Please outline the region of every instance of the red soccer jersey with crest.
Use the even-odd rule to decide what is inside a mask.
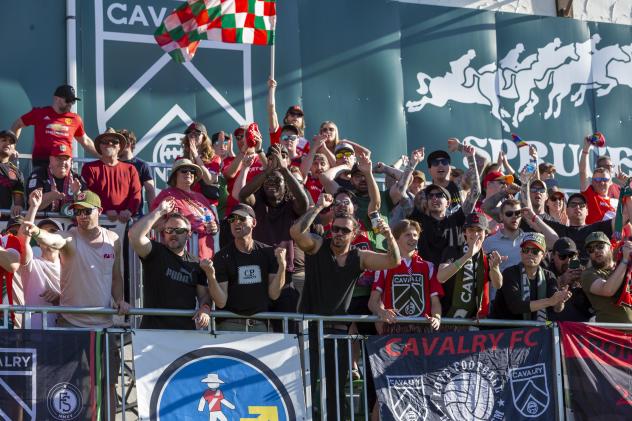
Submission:
[[[412,258],[409,267],[403,259],[399,266],[395,268],[378,272],[376,279],[371,289],[382,293],[382,300],[385,309],[393,309],[398,316],[406,317],[427,316],[431,315],[431,305],[430,296],[437,295],[441,298],[444,294],[443,289],[436,276],[436,271],[433,264],[422,259],[416,252]]]
[[[80,116],[71,112],[60,114],[56,113],[53,108],[49,106],[50,107],[34,108],[29,112],[21,116],[22,122],[27,126],[34,125],[34,140],[32,154],[32,159],[48,159],[51,151],[51,147],[55,141],[60,142],[66,145],[69,151],[72,151],[72,142],[73,138],[82,136],[85,134],[83,122]]]
[[[612,206],[610,197],[602,197],[597,194],[591,184],[582,194],[586,201],[588,213],[585,222],[587,225],[607,219],[614,218],[616,211],[615,207]]]

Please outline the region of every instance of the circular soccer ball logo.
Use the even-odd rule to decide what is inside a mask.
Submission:
[[[181,142],[182,134],[176,133],[170,133],[159,139],[154,146],[153,155],[153,161],[156,162],[169,164],[175,161],[177,157],[182,155],[183,151]],[[168,179],[168,172],[171,169],[165,168],[156,168],[156,174],[162,181],[166,182]]]
[[[492,385],[486,378],[475,373],[467,372],[463,372],[452,379],[446,386],[444,390],[444,402],[446,411],[453,420],[465,420],[484,421],[490,418],[493,411],[495,400]]]
[[[49,413],[54,420],[73,420],[79,416],[83,407],[83,401],[81,393],[77,387],[72,384],[63,382],[54,386],[49,390],[47,398],[47,404]]]

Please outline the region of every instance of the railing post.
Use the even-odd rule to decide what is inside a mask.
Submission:
[[[326,385],[325,358],[324,335],[324,329],[323,320],[319,318],[318,323],[318,336],[319,358],[320,384],[320,402],[321,412],[320,416],[321,420],[327,420],[326,391]]]
[[[311,408],[313,403],[312,399],[311,376],[316,374],[311,372],[309,349],[310,342],[309,341],[309,320],[302,320],[303,344],[302,355],[303,353],[304,375],[304,392],[306,408]],[[311,413],[310,416],[311,419]]]
[[[561,351],[561,344],[559,328],[557,323],[553,323],[553,330],[554,362],[556,388],[557,420],[565,420],[564,398],[562,366]]]

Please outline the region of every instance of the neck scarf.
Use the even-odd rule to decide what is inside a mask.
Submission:
[[[447,317],[460,318],[486,318],[489,312],[489,304],[490,300],[489,296],[488,267],[487,256],[480,251],[476,256],[466,261],[462,268],[458,270],[454,276],[455,280],[451,306]]]
[[[71,193],[70,186],[74,179],[72,175],[72,171],[69,171],[63,182],[63,188],[64,200],[56,200],[51,203],[51,211],[55,212],[60,210],[61,207],[66,203],[72,202],[73,198]],[[56,192],[58,191],[56,183],[56,179],[48,167],[48,173],[49,183],[51,187],[51,191]]]
[[[522,301],[527,302],[531,302],[531,285],[524,266],[521,262],[520,264],[521,276],[520,290]],[[537,295],[536,299],[542,299],[546,298],[546,281],[542,267],[538,267],[535,280],[537,289]],[[546,321],[546,309],[541,309],[537,311],[536,321]],[[523,313],[523,320],[532,320],[531,312]]]

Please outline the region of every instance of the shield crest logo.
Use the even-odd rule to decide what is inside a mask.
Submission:
[[[16,409],[23,411],[25,420],[33,421],[37,419],[36,409],[37,393],[36,364],[37,350],[32,348],[0,348],[0,359],[2,366],[0,373],[0,395],[5,397],[0,405],[0,415],[16,414]],[[10,418],[1,417],[5,420]],[[2,407],[2,405],[7,405],[7,407]]]
[[[425,301],[424,286],[424,276],[417,274],[409,275],[394,275],[392,281],[392,297],[393,307],[398,314],[408,317],[417,316],[422,314],[426,305]]]
[[[517,410],[524,416],[530,418],[534,418],[538,417],[544,413],[548,407],[550,400],[550,395],[546,375],[546,367],[544,363],[541,363],[530,366],[509,369],[509,376],[513,402]]]
[[[388,400],[391,411],[398,421],[422,421],[426,419],[428,410],[424,395],[423,376],[386,376],[388,387]]]

